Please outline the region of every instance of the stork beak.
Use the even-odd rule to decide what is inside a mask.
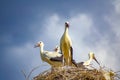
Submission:
[[[100,64],[95,57],[95,55],[93,59],[100,65]]]
[[[35,44],[34,47],[34,48],[39,47],[39,44]]]

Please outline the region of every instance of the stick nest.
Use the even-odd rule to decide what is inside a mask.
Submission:
[[[32,79],[35,80],[119,80],[120,78],[117,73],[112,71],[113,70],[105,70],[104,68],[96,69],[88,70],[90,69],[85,69],[78,67],[60,67],[56,68],[53,68],[48,70],[41,73]]]

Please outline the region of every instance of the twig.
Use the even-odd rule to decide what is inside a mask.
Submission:
[[[41,66],[36,66],[38,67],[33,68],[28,75],[26,79],[29,80],[29,78],[33,71],[40,67]]]
[[[26,74],[24,70],[21,70],[21,71],[23,74],[26,80],[27,75],[26,77]]]
[[[32,72],[41,66],[46,66],[46,64],[41,64],[43,65],[40,65],[34,68],[30,71],[28,75],[27,76],[24,70],[21,70],[21,71],[23,74],[26,80],[29,80],[30,76],[31,76]]]

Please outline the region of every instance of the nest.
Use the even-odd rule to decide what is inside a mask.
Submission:
[[[120,79],[118,75],[116,74],[118,73],[116,73],[111,70],[110,71],[106,70],[103,68],[97,69],[93,69],[91,70],[78,67],[60,67],[56,68],[53,68],[43,72],[38,75],[39,76],[34,77],[34,79],[32,80],[118,80]]]

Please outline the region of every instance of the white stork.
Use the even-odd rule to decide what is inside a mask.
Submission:
[[[89,56],[89,60],[85,61],[83,64],[83,65],[88,66],[89,66],[92,60],[95,60],[100,66],[100,64],[95,57],[94,53],[92,52],[91,52],[87,55]]]
[[[88,54],[89,58],[87,61],[83,62],[77,63],[77,66],[83,68],[90,68],[90,64],[94,59],[100,66],[100,64],[95,57],[94,53],[92,52],[91,52]]]
[[[39,42],[34,46],[36,47],[40,47],[40,54],[42,61],[44,61],[51,65],[53,67],[58,67],[62,65],[62,59],[58,59],[62,57],[62,54],[59,53],[54,51],[53,52],[51,51],[44,51],[44,43],[41,41]],[[55,58],[55,59],[54,60],[54,58]]]
[[[66,66],[64,65],[71,66],[72,65],[73,55],[73,51],[71,39],[68,33],[69,26],[69,22],[65,22],[65,29],[60,41],[60,49],[63,55],[63,65]]]

